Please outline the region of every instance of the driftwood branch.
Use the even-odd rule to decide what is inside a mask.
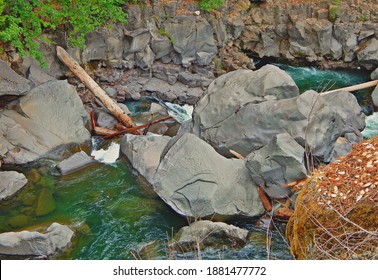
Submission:
[[[105,92],[85,71],[64,49],[57,45],[57,56],[80,80],[102,103],[117,119],[127,127],[134,127],[135,125],[131,118],[118,106],[116,102],[111,99]]]
[[[151,125],[167,120],[173,118],[170,116],[166,116],[159,119],[155,120],[154,120],[146,124],[141,125],[130,128],[126,128],[126,129],[115,132],[116,133],[109,134],[103,137],[103,139],[107,139],[120,135],[127,133],[134,133],[134,134],[141,129],[145,128],[149,125]]]
[[[378,80],[373,80],[375,81],[372,81],[356,85],[342,88],[329,91],[322,92],[321,95],[329,94],[332,93],[340,91],[349,91],[347,92],[359,90],[371,87],[377,86],[378,84]]]
[[[237,158],[243,160],[247,159],[246,158],[237,152],[233,150],[230,149],[229,152]]]
[[[269,212],[272,210],[272,205],[268,197],[262,188],[263,187],[258,186],[257,190],[261,201],[262,201],[263,206],[266,211]]]
[[[107,128],[95,126],[94,129],[93,128],[95,134],[100,136],[104,136],[116,133],[119,131],[109,129]]]

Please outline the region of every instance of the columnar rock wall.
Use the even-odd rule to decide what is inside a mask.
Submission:
[[[241,48],[249,51],[261,57],[274,57],[292,60],[300,58],[311,62],[334,61],[351,62],[356,61],[370,70],[378,65],[378,2],[374,0],[368,0],[364,1],[358,0],[324,1],[315,0],[279,1],[267,0],[264,4],[252,6],[244,22],[246,26],[241,35],[239,43]]]

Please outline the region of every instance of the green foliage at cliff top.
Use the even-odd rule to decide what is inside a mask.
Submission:
[[[28,53],[39,61],[44,65],[44,61],[43,55],[39,50],[39,45],[41,41],[50,42],[41,36],[43,31],[54,31],[58,29],[65,30],[67,37],[67,43],[73,47],[83,47],[85,42],[85,35],[94,30],[101,27],[108,26],[112,23],[126,23],[127,15],[122,9],[122,5],[126,2],[123,0],[88,0],[84,1],[72,0],[0,0],[0,42],[12,44],[23,57]]]

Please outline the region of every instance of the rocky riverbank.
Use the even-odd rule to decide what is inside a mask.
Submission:
[[[282,58],[289,61],[306,61],[334,67],[344,65],[374,69],[378,64],[377,56],[378,20],[374,9],[351,0],[336,4],[320,4],[316,1],[289,1],[283,5],[269,0],[251,5],[248,1],[226,1],[220,12],[200,13],[194,1],[148,1],[145,5],[127,5],[130,20],[127,25],[97,31],[88,35],[85,50],[69,48],[58,33],[49,35],[66,48],[104,88],[108,96],[118,102],[141,100],[143,96],[155,97],[163,101],[194,105],[193,119],[174,129],[154,130],[170,136],[124,136],[121,142],[121,149],[132,165],[145,179],[160,198],[177,213],[191,220],[204,219],[223,221],[242,219],[254,220],[266,213],[275,214],[263,206],[258,186],[262,188],[271,200],[287,200],[293,193],[287,185],[293,181],[305,178],[308,172],[315,167],[334,161],[350,152],[353,145],[362,140],[361,132],[365,125],[363,113],[354,96],[349,91],[323,95],[310,90],[300,95],[294,81],[283,71],[270,64],[254,72],[253,61],[242,52],[251,52],[259,57]],[[97,122],[112,130],[117,122],[57,58],[53,45],[42,45],[49,67],[43,71],[34,60],[20,58],[11,48],[6,49],[5,61],[0,61],[0,96],[13,97],[0,112],[0,139],[1,163],[8,165],[29,163],[44,157],[67,158],[73,153],[68,148],[89,145],[91,125],[88,112],[93,111]],[[12,199],[26,183],[23,174],[1,172],[1,176],[12,182],[1,186],[2,199]],[[242,159],[230,159],[235,153],[241,154]],[[339,9],[334,19],[332,13],[334,5]],[[52,196],[51,190],[45,190],[46,196]],[[15,237],[4,233],[1,238]],[[55,249],[48,249],[48,255],[53,254]]]

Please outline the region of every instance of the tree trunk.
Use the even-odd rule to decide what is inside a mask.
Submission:
[[[100,88],[100,87],[85,71],[64,49],[57,45],[57,56],[80,80],[102,103],[117,119],[127,127],[134,127],[135,125],[131,118],[108,96],[104,90]]]

